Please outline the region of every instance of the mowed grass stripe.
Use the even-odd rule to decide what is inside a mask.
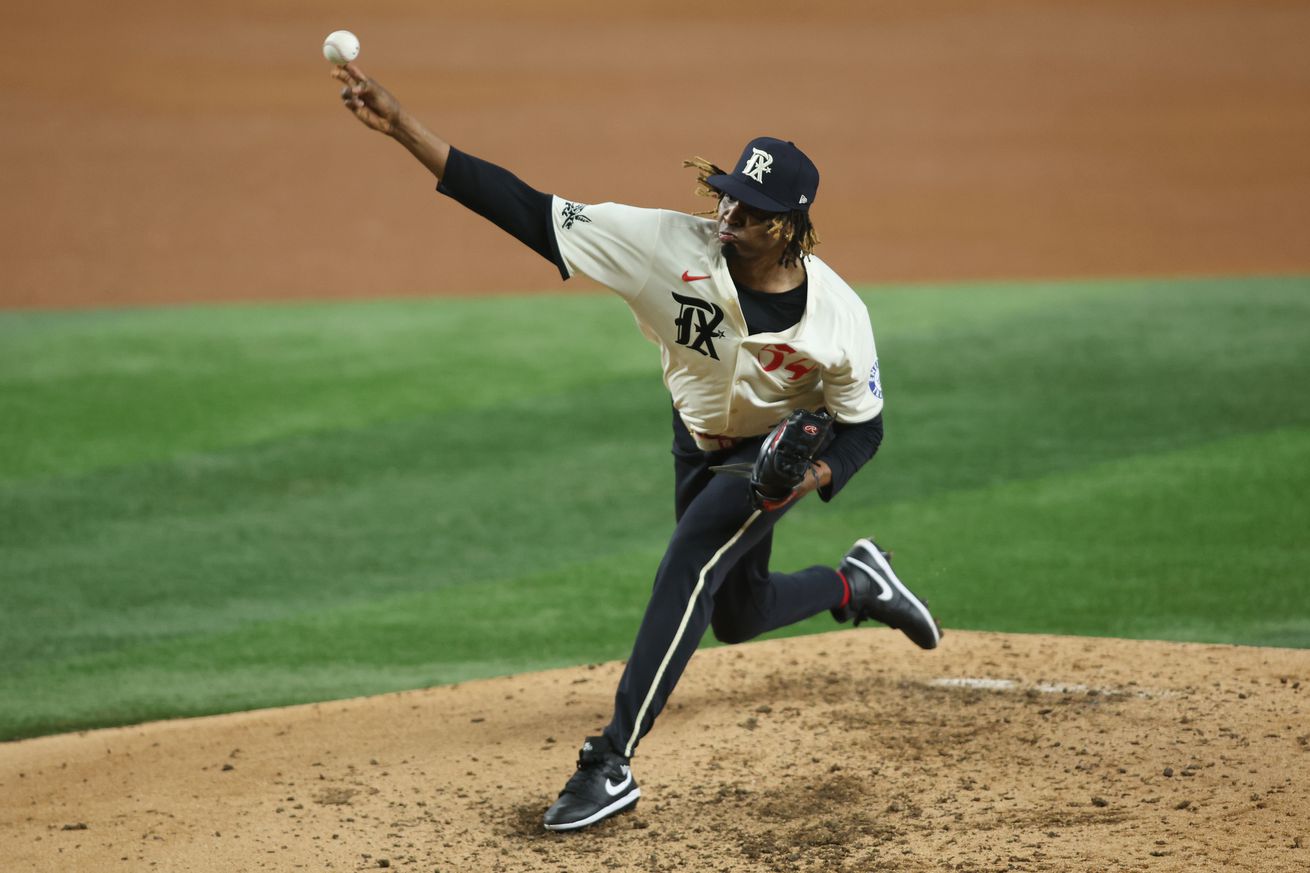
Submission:
[[[780,539],[774,555],[785,564],[809,560],[808,539],[836,524],[851,536],[867,530],[895,549],[895,564],[907,579],[915,580],[944,624],[977,629],[1310,647],[1310,513],[1304,498],[1310,491],[1310,428],[1290,428],[1161,453],[1146,453],[1034,479],[1024,479],[922,500],[897,501],[833,518],[805,515]]]
[[[932,500],[898,502],[856,513],[835,513],[831,507],[803,506],[778,536],[774,564],[786,570],[838,557],[816,551],[816,543],[874,533],[898,550],[896,564],[929,598],[948,627],[1153,638],[1192,640],[1310,646],[1310,585],[1304,575],[1310,548],[1300,536],[1305,521],[1284,513],[1310,488],[1310,428],[1220,441],[1206,446],[1109,462],[1080,471],[982,488]],[[136,644],[111,652],[48,662],[0,679],[0,699],[25,700],[25,717],[45,728],[117,723],[125,714],[197,715],[224,709],[358,695],[626,656],[658,550],[636,550],[544,573],[475,581],[244,625],[238,629]],[[106,706],[92,690],[106,673],[122,677],[124,693]],[[833,629],[826,615],[770,635],[778,637]],[[51,683],[73,690],[68,696],[44,693]],[[69,700],[97,705],[86,711],[69,711]],[[1203,514],[1186,511],[1194,503],[1212,508]]]
[[[652,530],[668,528],[668,447],[634,445],[633,427],[656,433],[666,429],[669,413],[656,394],[646,410],[623,416],[630,394],[623,386],[605,407],[510,408],[512,426],[496,442],[464,420],[441,420],[404,428],[383,428],[235,452],[199,465],[183,462],[87,477],[74,484],[8,488],[13,544],[5,550],[8,573],[39,583],[14,588],[15,610],[0,617],[11,666],[65,651],[115,648],[123,634],[135,638],[197,633],[324,608],[335,603],[363,603],[398,592],[426,590],[464,581],[487,583],[651,542]],[[124,613],[132,616],[130,627],[110,622]]]
[[[280,305],[271,304],[63,313],[0,313],[0,391],[7,415],[0,431],[0,480],[84,473],[344,429],[411,420],[458,411],[480,414],[469,425],[492,441],[515,423],[497,420],[504,405],[540,397],[564,397],[596,385],[650,373],[650,349],[633,335],[632,320],[621,303],[599,297],[544,295],[534,298]]]
[[[49,661],[39,667],[0,676],[0,703],[22,700],[22,706],[5,711],[5,728],[11,736],[123,723],[142,719],[186,716],[378,693],[624,657],[640,615],[642,592],[649,589],[649,570],[661,555],[657,552],[631,552],[587,564],[565,565],[555,571],[445,587],[246,624],[236,629],[127,644],[116,650]],[[118,677],[118,688],[108,696],[101,685],[106,674]],[[606,582],[585,588],[575,584],[578,579]]]
[[[0,651],[13,671],[0,685],[0,736],[135,719],[133,699],[160,716],[171,699],[187,714],[243,707],[214,672],[264,670],[246,698],[248,705],[364,693],[470,674],[623,656],[671,522],[667,406],[654,349],[638,337],[622,304],[606,297],[543,298],[0,315],[0,399],[71,405],[0,425],[5,471],[0,486]],[[1114,470],[1117,463],[1144,464],[1142,479],[1173,456],[1225,445],[1230,484],[1180,501],[1171,512],[1203,521],[1229,512],[1304,518],[1303,501],[1270,487],[1257,496],[1232,482],[1274,482],[1260,466],[1262,436],[1310,424],[1301,389],[1310,373],[1302,326],[1310,320],[1310,281],[1289,278],[870,290],[888,397],[888,439],[878,459],[831,505],[800,506],[775,548],[782,567],[835,561],[855,536],[878,531],[955,625],[1308,645],[1297,615],[1310,562],[1289,528],[1262,525],[1291,542],[1265,594],[1289,605],[1279,627],[1198,591],[1184,610],[1171,609],[1171,570],[1193,528],[1140,527],[1141,598],[1127,622],[1115,597],[1096,615],[1085,604],[1089,582],[1052,573],[1129,531],[1142,498]],[[1106,535],[1070,540],[1026,506],[1085,481],[1114,484],[1121,496],[1071,510],[1077,525]],[[155,357],[111,374],[137,415],[94,417],[101,382],[80,378],[152,341]],[[449,358],[481,362],[489,393],[470,391],[468,370],[438,378]],[[1232,585],[1227,568],[1201,562],[1188,585],[1209,590]],[[155,433],[150,415],[168,416],[183,393],[191,404],[176,430]],[[1207,535],[1223,546],[1271,542],[1215,529]],[[995,598],[974,584],[979,564],[994,569]],[[374,660],[334,658],[327,637]],[[612,608],[618,618],[596,632],[590,612]],[[87,416],[96,426],[70,434],[64,424]],[[115,694],[86,697],[95,677]],[[820,617],[797,631],[832,627]],[[510,351],[478,358],[484,345]]]

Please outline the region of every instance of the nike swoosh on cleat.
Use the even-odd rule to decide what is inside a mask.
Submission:
[[[888,579],[898,590],[907,603],[924,619],[932,632],[934,641],[933,648],[940,642],[942,634],[940,626],[928,610],[925,604],[897,579],[886,558],[881,555],[872,542],[863,540],[858,543],[863,545],[870,556],[872,562],[878,566],[885,569]]]
[[[691,275],[689,271],[684,271],[681,277],[683,282],[690,282],[712,278],[708,275],[697,275],[695,276]]]
[[[877,599],[884,602],[891,600],[894,596],[894,591],[890,585],[882,578],[882,575],[867,564],[857,559],[848,557],[849,562],[862,570],[877,584],[880,589]]]
[[[614,784],[607,778],[605,782],[605,790],[611,797],[616,796],[626,789],[632,783],[632,774],[630,768],[626,767],[622,768],[625,775],[625,779],[617,785]]]

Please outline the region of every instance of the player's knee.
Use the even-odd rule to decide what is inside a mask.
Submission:
[[[725,644],[737,644],[746,642],[753,638],[756,634],[753,629],[738,621],[733,617],[716,617],[711,620],[712,632],[718,641]]]

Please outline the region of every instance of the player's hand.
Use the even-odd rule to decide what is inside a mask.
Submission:
[[[345,83],[340,95],[346,108],[367,126],[382,133],[391,135],[399,124],[402,110],[398,101],[384,88],[364,74],[355,63],[349,63],[332,69],[332,76]]]

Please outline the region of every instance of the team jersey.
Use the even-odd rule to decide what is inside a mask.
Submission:
[[[717,221],[667,210],[647,209],[611,203],[584,205],[556,197],[552,198],[552,216],[559,255],[569,275],[581,273],[612,289],[627,302],[643,334],[661,348],[664,379],[681,419],[703,449],[718,448],[721,440],[765,434],[797,408],[826,408],[838,422],[851,425],[868,421],[880,414],[883,402],[875,343],[867,308],[850,287],[817,256],[804,257],[809,290],[804,315],[796,325],[776,333],[750,334],[717,235]]]

